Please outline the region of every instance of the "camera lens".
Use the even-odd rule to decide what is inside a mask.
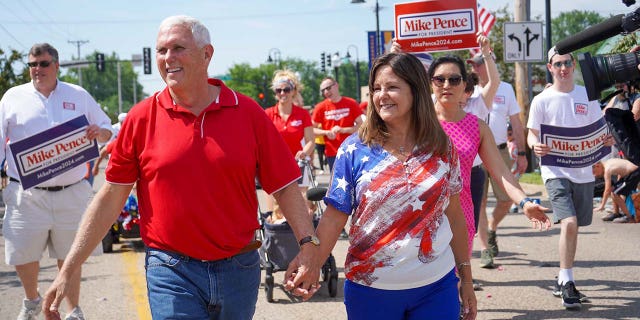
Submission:
[[[640,64],[640,53],[632,53],[592,56],[588,53],[582,53],[578,55],[578,59],[587,91],[588,97],[591,101],[600,98],[600,92],[616,83],[622,83],[639,79],[640,77],[640,70],[638,70],[638,64]]]

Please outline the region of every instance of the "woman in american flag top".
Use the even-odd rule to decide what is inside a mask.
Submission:
[[[458,195],[462,187],[457,153],[439,123],[434,108],[426,72],[420,61],[409,53],[391,53],[377,58],[371,70],[369,85],[370,95],[367,119],[357,134],[350,136],[341,146],[337,155],[330,187],[325,200],[327,208],[316,230],[322,254],[318,259],[324,261],[335,244],[350,215],[349,238],[350,244],[345,264],[345,303],[349,319],[458,319],[462,307],[464,319],[475,319],[477,306],[472,284],[472,275],[466,247],[467,240],[466,225]]]

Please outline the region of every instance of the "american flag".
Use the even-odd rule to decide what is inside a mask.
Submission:
[[[478,23],[479,30],[483,31],[488,37],[491,29],[495,23],[496,20],[494,15],[487,9],[484,9],[478,1],[477,5]],[[479,48],[470,49],[470,51],[472,56],[480,52]]]

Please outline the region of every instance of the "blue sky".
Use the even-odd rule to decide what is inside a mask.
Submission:
[[[154,47],[157,27],[164,17],[177,14],[187,14],[200,19],[210,30],[215,50],[213,62],[209,69],[211,75],[224,74],[234,63],[248,63],[255,66],[265,62],[269,54],[279,50],[282,58],[292,57],[317,61],[321,52],[339,52],[343,56],[349,46],[358,48],[359,60],[364,61],[367,57],[366,31],[375,31],[374,1],[370,0],[363,4],[351,4],[349,0],[194,0],[177,1],[155,0],[110,1],[68,0],[0,0],[0,48],[6,50],[11,48],[26,52],[36,42],[49,42],[59,50],[61,61],[70,60],[77,55],[78,46],[68,41],[89,41],[80,46],[81,56],[97,50],[110,55],[113,51],[123,59],[130,59],[132,54],[141,54],[143,47]],[[575,9],[596,11],[604,15],[626,13],[633,9],[623,5],[621,0],[551,0],[552,16]],[[393,30],[393,4],[400,1],[380,0],[380,30]],[[137,68],[146,93],[156,91],[164,87],[154,64],[152,75],[143,75],[141,67]],[[513,0],[485,0],[480,3],[492,11],[505,6],[513,8]],[[532,0],[532,16],[544,15],[544,0]]]

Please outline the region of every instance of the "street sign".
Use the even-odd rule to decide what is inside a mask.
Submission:
[[[151,51],[150,47],[144,47],[143,50],[143,66],[144,74],[150,74],[152,73],[151,68]]]
[[[542,22],[504,22],[504,62],[537,62],[544,61],[542,31]]]
[[[132,66],[137,67],[142,65],[142,55],[140,54],[132,54],[131,63],[132,61]]]

